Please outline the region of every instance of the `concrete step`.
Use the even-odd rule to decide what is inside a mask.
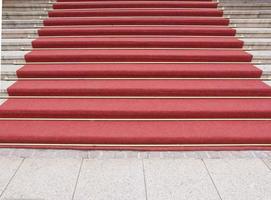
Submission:
[[[35,39],[3,39],[2,42],[2,50],[5,51],[13,51],[28,50],[32,49],[32,47],[31,42]],[[241,39],[245,42],[244,49],[261,50],[271,50],[271,39],[269,38],[243,38]]]
[[[2,20],[2,29],[6,29],[23,28],[36,28],[42,26],[43,24],[42,20]]]
[[[28,19],[26,20],[37,19],[42,19],[48,17],[47,11],[37,11],[29,12],[23,11],[15,12],[12,11],[8,12],[3,12],[2,15],[2,19],[8,20],[6,19],[17,20],[23,20]]]
[[[2,38],[10,38],[8,39],[15,38],[32,38],[37,36],[37,29],[2,29]]]
[[[2,32],[2,38],[6,39],[25,38],[36,38],[37,36],[37,29],[33,29],[3,29]],[[249,37],[256,38],[260,37],[265,38],[270,38],[271,36],[271,28],[236,28],[238,37]]]
[[[20,69],[20,68],[24,66],[22,65],[7,64],[2,66],[1,75],[2,79],[17,78],[16,71]],[[271,78],[271,65],[269,64],[257,64],[255,66],[263,71],[262,78]]]
[[[260,19],[271,18],[271,14],[270,10],[225,10],[224,12],[224,16],[233,19],[240,19],[244,18],[245,19]],[[2,17],[5,20],[9,20],[7,19],[14,20],[36,20],[48,18],[47,11],[38,11],[28,12],[22,11],[20,12],[3,12]]]
[[[270,27],[271,23],[271,19],[269,18],[267,19],[231,19],[230,22],[230,26],[232,27],[243,28],[247,27],[248,28],[256,28],[260,27],[262,28],[266,28]],[[41,20],[2,20],[2,28],[5,29],[9,29],[28,28],[37,28],[43,26],[43,21]]]
[[[236,28],[237,34],[237,36],[251,37],[256,38],[254,37],[264,38],[271,37],[271,28],[263,28],[259,27],[261,28]]]
[[[224,2],[226,3],[220,3],[218,7],[219,8],[223,8],[226,10],[266,10],[271,9],[271,7],[270,3],[252,3],[254,2],[244,3],[240,2],[234,3]],[[3,9],[6,11],[23,11],[21,10],[28,11],[37,11],[52,10],[52,4],[48,3],[39,3],[31,4],[33,3],[25,4],[27,3],[21,4],[16,4],[12,3],[14,4],[5,4],[3,5]]]
[[[17,81],[7,80],[2,80],[2,87],[0,89],[0,96],[9,96],[8,92],[8,88],[16,82]],[[271,81],[267,80],[262,82],[264,82],[264,83],[270,86],[271,86]],[[143,98],[139,96],[138,98]],[[107,97],[110,98],[110,96]],[[14,96],[13,94],[12,96]],[[80,98],[79,96],[78,98]]]
[[[24,56],[25,54],[29,52],[30,51],[3,51],[2,54],[2,64],[12,64],[17,63],[21,64],[25,63]],[[253,62],[257,63],[258,64],[271,64],[271,51],[265,50],[256,50],[254,51],[252,50],[247,52],[253,55]]]

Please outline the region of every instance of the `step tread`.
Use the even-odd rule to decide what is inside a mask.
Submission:
[[[66,65],[56,64],[47,64],[39,65],[35,64],[29,65],[25,65],[17,71],[18,77],[241,77],[260,77],[262,72],[256,67],[251,64],[214,64],[210,63],[206,64],[96,64],[70,64]]]
[[[26,118],[30,117],[41,118],[45,117],[46,118],[271,118],[271,99],[9,99],[8,101],[4,102],[0,108],[0,117],[19,117]]]
[[[222,17],[171,17],[165,16],[161,17],[157,17],[82,17],[71,17],[73,18],[65,17],[48,18],[43,21],[45,26],[55,26],[60,25],[58,26],[69,25],[113,25],[111,24],[118,25],[159,25],[163,24],[170,25],[228,25],[230,20]]]
[[[270,129],[271,121],[127,121],[108,121],[104,122],[94,121],[0,121],[0,141],[7,143],[46,143],[63,144],[67,143],[90,144],[108,144],[112,143],[119,144],[204,144],[208,143],[219,144],[232,144],[237,143],[250,144],[261,143],[265,144],[271,142]]]
[[[8,88],[8,94],[12,96],[271,96],[271,87],[268,85],[258,80],[34,80],[36,81],[18,80],[13,85]]]
[[[159,7],[162,8],[172,7],[174,8],[178,7],[187,8],[216,8],[218,4],[217,2],[197,1],[196,2],[190,1],[98,1],[94,2],[58,2],[54,4],[53,3],[53,8],[56,9],[63,9],[90,8],[117,8],[119,7],[124,8],[128,7],[137,8],[144,8],[148,7],[155,8]]]
[[[118,48],[125,47],[130,47],[155,48],[159,47],[182,48],[243,48],[243,42],[237,38],[233,37],[221,38],[192,37],[174,38],[144,38],[140,37],[130,38],[99,38],[81,37],[77,37],[63,38],[57,37],[59,38],[38,38],[32,42],[33,48],[85,48],[89,47],[93,48],[98,47],[107,47],[105,48],[112,47]]]
[[[51,28],[53,27],[43,27],[38,31],[40,36],[56,36],[89,35],[134,35],[132,34],[149,35],[155,34],[160,35],[192,35],[235,35],[235,30],[231,28],[227,27],[220,27],[198,26],[173,26],[169,27],[161,26],[154,26],[150,27],[146,26],[124,26],[126,27],[118,26],[106,26],[104,27],[57,27]]]
[[[148,50],[133,50],[127,49],[123,50],[113,49],[115,50],[110,49],[106,50],[102,49],[88,50],[84,50],[74,49],[72,50],[34,50],[26,54],[25,58],[27,62],[89,62],[93,61],[108,62],[119,62],[117,61],[126,62],[165,62],[169,61],[176,62],[195,62],[193,61],[202,62],[220,62],[218,61],[227,62],[250,62],[253,56],[241,50],[174,50],[170,49]]]

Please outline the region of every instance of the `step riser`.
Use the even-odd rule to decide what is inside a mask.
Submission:
[[[258,28],[256,27],[263,28],[269,28],[271,22],[270,19],[266,20],[265,19],[259,20],[251,20],[236,19],[232,19],[230,22],[230,27],[239,28]],[[36,29],[42,27],[43,27],[43,25],[42,21],[33,20],[22,21],[21,22],[15,21],[3,21],[2,28],[5,29],[16,29],[20,28],[29,29]],[[133,23],[126,21],[128,22],[120,22],[114,23],[112,24],[119,25],[147,25],[145,26],[154,25],[165,25],[165,22],[161,21],[153,23],[154,22],[149,22],[147,23],[143,22],[139,22]],[[98,25],[110,25],[111,23],[107,22],[99,23],[95,24],[89,24],[89,26]],[[185,25],[184,23],[180,22],[176,22],[175,25]],[[213,24],[216,25],[222,26],[224,25],[217,24]],[[62,25],[58,26],[61,27],[65,27]],[[201,25],[196,23],[195,23],[195,25]],[[209,25],[207,24],[201,24],[204,25]],[[172,26],[173,24],[169,25]],[[49,26],[52,27],[54,26]]]
[[[260,15],[254,14],[256,15],[242,14],[226,14],[223,16],[228,18],[235,19],[269,19],[271,18],[271,14],[264,14]],[[5,15],[7,16],[3,16],[3,20],[36,20],[43,19],[47,18],[47,15],[34,15],[36,16],[30,15],[31,16],[23,15],[24,16],[16,15]],[[172,16],[170,15],[162,15],[165,16]]]
[[[5,39],[16,39],[23,38],[21,39],[29,38],[33,38],[31,39],[37,38],[37,34],[33,33],[21,33],[20,35],[20,33],[12,35],[13,34],[7,33],[2,33],[2,38]],[[246,38],[271,38],[271,33],[242,33],[244,32],[237,34],[236,36],[241,38],[245,37]]]

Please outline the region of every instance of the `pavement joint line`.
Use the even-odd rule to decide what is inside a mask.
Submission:
[[[271,167],[266,163],[265,159],[262,158],[260,159],[267,168],[271,171]]]
[[[5,192],[12,181],[23,164],[25,160],[25,158],[22,158],[22,159],[20,163],[16,169],[14,173],[11,177],[6,185],[0,195],[0,199],[2,197]]]
[[[76,181],[74,187],[73,193],[72,196],[72,200],[74,200],[76,192],[76,191],[80,177],[81,172],[82,168],[85,158],[82,158],[80,164],[77,176]]]
[[[209,177],[215,189],[218,196],[219,196],[220,200],[222,200],[222,198],[218,189],[212,176],[211,175],[209,170],[204,160],[205,159],[200,159],[202,162]]]
[[[143,178],[144,182],[145,194],[146,200],[148,200],[148,193],[146,179],[145,167],[144,162],[144,158],[141,158],[142,168]]]

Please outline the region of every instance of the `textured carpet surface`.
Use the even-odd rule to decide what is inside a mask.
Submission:
[[[112,77],[121,78],[136,78],[141,77],[149,78],[158,77],[162,78],[169,77],[177,78],[182,77],[191,78],[215,78],[231,77],[238,78],[259,78],[263,74],[261,70],[249,63],[237,64],[224,63],[193,64],[189,63],[183,64],[175,64],[171,63],[163,64],[155,63],[157,64],[137,64],[133,63],[129,64],[113,64],[115,63],[99,64],[92,63],[90,64],[42,64],[44,65],[36,64],[27,64],[25,65],[17,71],[17,76],[23,78],[33,78],[37,77],[44,78],[89,78],[108,78]]]
[[[64,9],[93,8],[216,8],[218,4],[217,2],[199,1],[193,2],[195,1],[95,1],[93,2],[69,2],[67,3],[63,2],[55,3],[53,6],[54,9]]]
[[[172,49],[141,49],[143,50],[135,49],[75,49],[68,49],[63,50],[34,50],[24,56],[27,62],[250,62],[252,59],[252,55],[242,50],[209,50],[211,49],[203,50],[185,49],[180,50]]]
[[[271,118],[271,99],[11,99],[3,104],[0,109],[0,117],[18,117],[27,118],[31,117],[44,118],[42,117],[51,118]],[[203,134],[208,134],[208,132]]]
[[[137,18],[127,17],[107,17],[103,18],[97,17],[75,17],[71,18],[69,17],[65,17],[49,18],[44,20],[43,22],[45,26],[56,26],[79,25],[133,25],[218,25],[225,26],[229,24],[229,19],[224,18],[220,17],[170,17],[166,16],[162,18],[160,17],[141,17]]]
[[[38,38],[31,43],[34,48],[242,48],[244,42],[234,37],[210,37],[206,38],[202,37],[188,37],[166,38],[142,38],[138,37],[122,38],[102,37],[104,38],[96,37],[64,37],[62,38],[60,37],[56,38]]]
[[[178,80],[71,80],[60,80],[56,81],[52,80],[36,81],[34,85],[32,81],[18,81],[10,87],[8,89],[8,94],[16,96],[271,96],[271,87],[257,80]]]
[[[98,36],[105,35],[113,35],[117,36],[126,35],[139,36],[137,35],[146,36],[162,36],[167,37],[176,35],[177,36],[187,35],[196,36],[234,36],[236,31],[232,28],[221,26],[198,26],[189,25],[185,26],[150,26],[152,27],[144,26],[107,26],[99,27],[101,26],[83,27],[73,26],[65,27],[49,27],[51,26],[44,27],[38,30],[39,36],[89,36],[94,35]]]
[[[184,8],[178,9],[148,9],[144,10],[140,9],[125,9],[125,10],[113,8],[113,9],[96,10],[92,9],[73,9],[57,10],[49,11],[48,13],[49,17],[93,17],[97,16],[101,17],[114,16],[217,16],[215,17],[224,15],[222,10],[214,9],[197,9],[199,10],[191,9],[182,9]]]
[[[42,143],[74,143],[93,144],[97,143],[104,144],[164,144],[214,144],[249,143],[260,144],[271,143],[270,130],[271,123],[268,121],[185,121],[130,121],[123,122],[119,121],[37,121],[33,122],[29,121],[0,121],[0,128],[1,132],[0,137],[1,142]],[[201,134],[208,131],[208,135]],[[17,131],[19,130],[24,130],[27,132]],[[257,132],[262,134],[255,134]],[[247,134],[241,134],[245,132]]]

